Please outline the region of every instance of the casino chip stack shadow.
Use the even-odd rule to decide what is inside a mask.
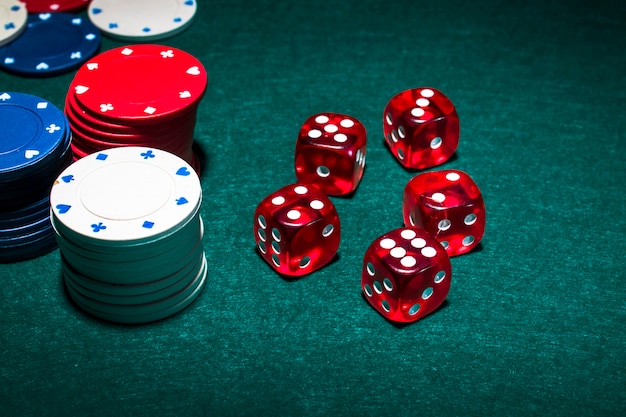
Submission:
[[[15,92],[0,92],[0,125],[2,129],[0,135],[0,262],[15,262],[37,257],[57,248],[54,232],[50,222],[49,192],[54,178],[72,162],[69,125],[62,111],[46,100],[32,95]]]
[[[98,55],[81,66],[71,83],[66,97],[65,112],[69,120],[73,136],[72,144],[75,160],[98,151],[112,147],[143,146],[159,148],[181,157],[199,173],[200,163],[193,150],[193,139],[198,105],[205,93],[208,82],[206,70],[197,58],[184,51],[172,47],[153,44],[137,44],[112,49]]]
[[[207,278],[207,264],[202,243],[203,227],[200,215],[202,192],[199,178],[190,165],[175,155],[159,149],[143,147],[119,147],[96,152],[73,163],[59,175],[52,188],[50,196],[51,218],[60,250],[64,279],[69,295],[76,305],[89,314],[108,321],[131,324],[151,322],[173,315],[190,305],[201,292]]]

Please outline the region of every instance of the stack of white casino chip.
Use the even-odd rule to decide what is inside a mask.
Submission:
[[[76,161],[60,174],[52,188],[50,196],[51,218],[62,258],[63,275],[68,292],[75,304],[88,313],[105,320],[122,323],[143,323],[162,319],[180,311],[193,302],[202,290],[207,276],[207,265],[202,243],[203,227],[199,212],[202,196],[200,181],[192,167],[179,157],[165,151],[142,147],[123,147],[103,150]]]

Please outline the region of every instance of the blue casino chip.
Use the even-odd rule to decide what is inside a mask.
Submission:
[[[47,229],[36,237],[30,237],[18,239],[12,242],[6,242],[0,241],[0,263],[6,263],[19,262],[41,256],[53,250],[57,247],[55,236],[52,229]]]
[[[22,178],[32,173],[44,164],[59,157],[63,151],[63,146],[69,139],[69,129],[67,119],[61,110],[46,100],[29,94],[10,92],[0,92],[0,126],[2,126],[2,134],[0,142],[0,182]]]
[[[4,232],[20,228],[26,227],[29,225],[36,224],[40,219],[49,217],[50,205],[49,196],[28,205],[15,210],[7,211],[0,211],[0,235]]]
[[[96,54],[100,47],[101,36],[99,30],[89,20],[78,15],[66,13],[42,13],[29,15],[27,28],[16,40],[0,49],[0,67],[8,71],[19,75],[39,77],[51,76],[74,70]]]
[[[28,216],[29,211],[34,201],[41,201],[49,198],[49,193],[51,185],[51,178],[54,178],[60,170],[69,165],[73,160],[73,154],[71,150],[69,136],[58,148],[63,151],[57,157],[58,151],[51,152],[51,156],[41,161],[34,167],[29,167],[27,175],[23,175],[8,181],[1,181],[2,175],[0,175],[0,200],[2,204],[0,211],[0,230],[7,221],[11,221]],[[9,216],[4,212],[10,212]]]

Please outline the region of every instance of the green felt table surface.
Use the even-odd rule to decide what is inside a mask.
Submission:
[[[243,415],[328,416],[626,416],[626,196],[626,2],[605,0],[417,1],[346,0],[341,2],[291,1],[200,0],[196,19],[186,32],[158,42],[180,48],[198,57],[208,69],[210,84],[199,109],[195,138],[208,157],[202,176],[204,199],[201,213],[206,229],[204,243],[209,264],[209,279],[201,296],[185,311],[159,322],[133,326],[113,324],[91,318],[73,305],[63,288],[58,250],[26,262],[0,265],[0,416],[232,416]],[[461,141],[455,156],[439,168],[455,168],[469,173],[482,190],[487,210],[486,234],[478,251],[452,258],[453,278],[446,304],[435,313],[409,326],[394,326],[371,308],[361,295],[360,276],[364,251],[377,236],[402,225],[402,192],[408,180],[418,173],[401,168],[382,141],[382,111],[395,93],[419,86],[438,87],[455,103],[461,122]],[[368,131],[367,169],[358,190],[350,197],[331,197],[341,218],[342,238],[337,261],[293,283],[280,278],[256,253],[252,229],[254,208],[267,194],[295,181],[293,162],[295,139],[304,120],[313,113],[329,111],[350,114],[363,122]],[[32,93],[62,106],[73,73],[45,79],[28,79],[0,72],[0,90]],[[102,51],[127,44],[104,38]]]

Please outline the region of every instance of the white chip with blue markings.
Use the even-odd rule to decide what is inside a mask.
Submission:
[[[104,33],[111,37],[124,40],[138,40],[143,41],[160,39],[174,35],[185,29],[192,21],[196,13],[197,5],[195,0],[137,0],[133,1],[123,0],[93,0],[89,6],[88,15],[92,22]]]
[[[27,20],[28,14],[24,4],[16,0],[0,0],[0,46],[6,45],[18,37],[25,29],[27,25]]]
[[[202,193],[199,178],[191,166],[177,156],[162,150],[140,147],[119,147],[97,152],[75,162],[59,175],[52,188],[50,196],[51,208],[55,223],[66,231],[94,241],[117,243],[137,242],[159,238],[175,231],[196,215],[201,203]]]

